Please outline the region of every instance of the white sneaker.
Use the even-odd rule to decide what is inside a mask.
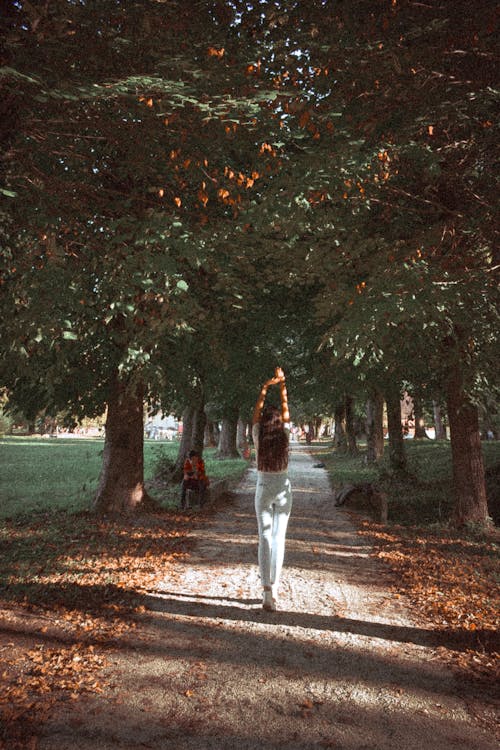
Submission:
[[[272,594],[272,590],[264,590],[263,595],[263,601],[262,606],[264,610],[269,611],[276,611],[276,601]]]

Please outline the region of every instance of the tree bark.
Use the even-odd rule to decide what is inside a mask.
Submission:
[[[334,436],[333,443],[334,449],[340,452],[345,452],[347,449],[347,440],[344,427],[345,421],[345,404],[344,403],[336,405],[334,412]]]
[[[240,418],[237,423],[237,437],[236,439],[238,451],[241,456],[247,460],[250,458],[251,453],[250,442],[250,438],[252,430],[252,424]]]
[[[345,417],[348,453],[351,455],[358,455],[358,448],[356,438],[354,422],[354,418],[353,399],[350,395],[346,395],[345,400]]]
[[[414,439],[420,439],[427,438],[427,433],[426,435],[423,413],[420,400],[417,397],[413,396],[413,402],[414,430]]]
[[[240,457],[237,448],[237,413],[232,417],[227,416],[222,419],[217,455],[217,458],[224,459]]]
[[[122,514],[135,511],[141,507],[150,507],[154,504],[144,488],[144,458],[143,453],[144,441],[143,386],[129,387],[116,376],[113,380],[111,394],[108,403],[103,461],[99,484],[93,503],[93,509],[100,514]]]
[[[434,428],[435,426],[435,439],[440,440],[444,440],[447,438],[446,431],[443,421],[441,411],[441,407],[435,402],[433,402]]]
[[[238,450],[242,455],[245,453],[248,448],[247,423],[243,420],[240,417],[237,422],[237,433],[236,442]]]
[[[203,404],[194,410],[192,426],[191,445],[191,449],[197,451],[202,457],[204,445],[204,435],[207,419]]]
[[[173,481],[181,481],[183,474],[184,461],[188,453],[192,448],[192,440],[195,411],[194,407],[189,405],[185,407],[182,416],[183,431],[174,469],[171,477]]]
[[[367,462],[373,463],[381,459],[383,455],[384,449],[383,416],[383,411],[384,399],[382,393],[375,389],[371,394],[367,402],[366,408],[367,416],[366,420],[367,440]]]
[[[469,522],[487,526],[489,521],[484,470],[479,427],[478,409],[468,398],[464,390],[463,381],[460,371],[457,367],[451,374],[448,383],[447,406],[450,430],[453,469],[454,501],[453,523],[459,527]]]
[[[219,438],[219,431],[218,426],[215,422],[208,420],[205,426],[204,437],[204,443],[205,447],[210,447],[214,448],[217,447]]]
[[[401,419],[401,396],[398,388],[389,388],[386,392],[387,415],[389,436],[389,456],[390,466],[393,471],[397,473],[401,473],[406,471],[407,464]]]

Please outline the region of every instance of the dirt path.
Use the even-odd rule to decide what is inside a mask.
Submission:
[[[260,605],[260,589],[256,560],[256,523],[253,510],[254,470],[250,470],[235,493],[233,501],[196,524],[194,550],[186,564],[178,563],[169,579],[145,598],[146,613],[129,649],[114,653],[107,693],[64,709],[47,725],[40,746],[43,750],[179,749],[250,750],[325,748],[348,750],[495,750],[498,746],[490,730],[493,711],[436,660],[432,632],[412,622],[401,601],[390,598],[385,571],[370,554],[344,510],[333,507],[326,471],[315,467],[305,448],[294,446],[290,470],[294,494],[278,613],[264,613]]]

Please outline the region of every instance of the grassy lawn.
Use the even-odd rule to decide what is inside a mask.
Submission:
[[[0,479],[0,518],[6,518],[50,510],[65,510],[72,512],[87,510],[97,487],[101,466],[104,443],[102,439],[60,438],[7,437],[0,440],[0,464],[2,468]],[[145,480],[153,479],[158,460],[162,457],[174,462],[178,451],[178,443],[145,440]],[[209,477],[213,480],[220,478],[241,476],[247,463],[240,459],[219,461],[214,458],[215,449],[208,449],[204,455]],[[178,486],[159,491],[152,490],[151,494],[167,506],[173,503],[178,494]]]
[[[88,509],[97,486],[102,461],[103,439],[7,437],[0,440],[0,518],[14,517],[39,511],[62,510],[77,512]],[[312,448],[315,458],[325,463],[335,487],[350,483],[373,482],[382,487],[387,494],[389,503],[389,522],[407,525],[422,524],[442,524],[447,521],[452,507],[452,478],[450,444],[446,442],[428,441],[406,441],[410,476],[403,481],[391,478],[385,459],[378,468],[365,464],[363,445],[359,456],[352,457],[334,453],[327,444],[314,444]],[[170,463],[175,461],[178,450],[178,442],[145,440],[145,479],[152,480],[158,461]],[[241,459],[222,461],[215,459],[215,449],[207,449],[204,454],[208,474],[212,481],[226,477],[239,478],[242,474],[247,463]],[[500,463],[500,441],[483,442],[483,451],[486,467]],[[165,488],[152,488],[151,492],[166,508],[174,503],[179,491],[177,485]]]
[[[437,441],[409,441],[405,443],[408,459],[408,477],[403,480],[391,476],[386,458],[376,467],[368,466],[365,461],[365,449],[361,446],[360,456],[352,457],[333,452],[330,448],[316,444],[313,448],[316,457],[326,464],[333,486],[338,487],[346,484],[373,483],[382,488],[387,495],[389,507],[389,522],[407,525],[445,524],[451,513],[453,503],[451,451],[449,442]],[[489,468],[500,463],[500,441],[489,441],[482,444],[485,467]]]

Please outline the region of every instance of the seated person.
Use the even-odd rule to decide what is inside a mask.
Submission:
[[[197,451],[191,450],[186,458],[184,465],[184,475],[181,487],[181,509],[185,509],[186,505],[186,493],[189,488],[195,490],[198,494],[200,505],[204,505],[206,490],[209,484],[209,480],[205,472],[205,466],[203,460]]]

